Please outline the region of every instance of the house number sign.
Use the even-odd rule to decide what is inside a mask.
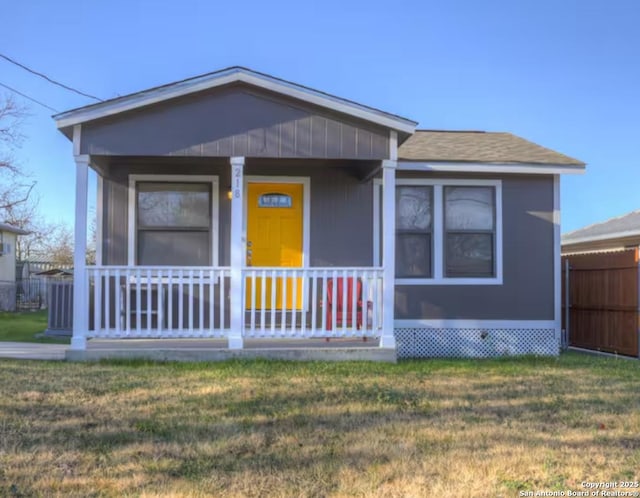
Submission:
[[[233,170],[233,194],[234,198],[240,198],[241,196],[242,175],[243,171],[243,165],[234,165]]]

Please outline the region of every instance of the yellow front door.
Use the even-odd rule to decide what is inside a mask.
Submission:
[[[247,193],[247,267],[301,267],[303,251],[303,185],[294,183],[249,183]],[[296,295],[294,296],[293,279],[289,277],[286,281],[286,309],[302,309],[302,281],[298,277],[296,284]],[[265,304],[262,303],[262,279],[256,279],[256,309],[270,308],[272,301],[272,283],[270,278],[266,278],[264,284],[266,288]],[[282,280],[278,277],[275,288],[276,308],[283,309],[283,290]],[[252,293],[251,280],[247,280],[247,307],[251,307]]]

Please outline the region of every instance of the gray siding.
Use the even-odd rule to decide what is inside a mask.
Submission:
[[[368,266],[372,264],[372,182],[362,183],[358,178],[358,170],[344,163],[284,161],[280,163],[268,160],[248,159],[244,175],[298,176],[310,177],[310,266]],[[177,159],[129,159],[111,165],[109,177],[104,179],[103,204],[103,263],[109,265],[127,265],[128,174],[206,174],[219,176],[219,265],[230,265],[229,245],[230,241],[230,202],[227,198],[227,190],[230,183],[230,168],[227,164],[228,160]]]
[[[422,286],[396,286],[396,319],[456,319],[517,320],[554,320],[553,227],[553,180],[551,176],[506,176],[502,178],[503,212],[503,285],[444,285]]]
[[[383,159],[388,157],[389,143],[389,130],[373,124],[329,112],[311,105],[238,85],[233,87],[207,91],[87,123],[82,126],[81,153],[96,155],[221,157],[238,156],[286,158],[353,159]]]

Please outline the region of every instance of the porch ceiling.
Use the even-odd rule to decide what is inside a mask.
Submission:
[[[129,174],[218,174],[225,178],[228,174],[229,164],[229,157],[125,156],[111,156],[91,155],[91,166],[104,178],[121,178]],[[329,168],[337,168],[348,171],[350,176],[361,181],[366,181],[375,175],[380,169],[380,161],[370,160],[328,159],[256,158],[248,157],[245,162],[246,174],[253,175],[306,176],[312,171]]]

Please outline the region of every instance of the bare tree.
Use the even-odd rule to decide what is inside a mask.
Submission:
[[[48,235],[41,241],[40,245],[44,251],[43,255],[51,262],[61,266],[73,265],[74,246],[73,241],[73,234],[72,230],[67,224],[60,223],[49,225]]]
[[[15,159],[14,154],[24,138],[20,132],[20,126],[26,115],[26,108],[18,104],[11,95],[4,98],[0,97],[0,214],[13,207],[28,201],[35,186],[35,182],[31,180]]]

